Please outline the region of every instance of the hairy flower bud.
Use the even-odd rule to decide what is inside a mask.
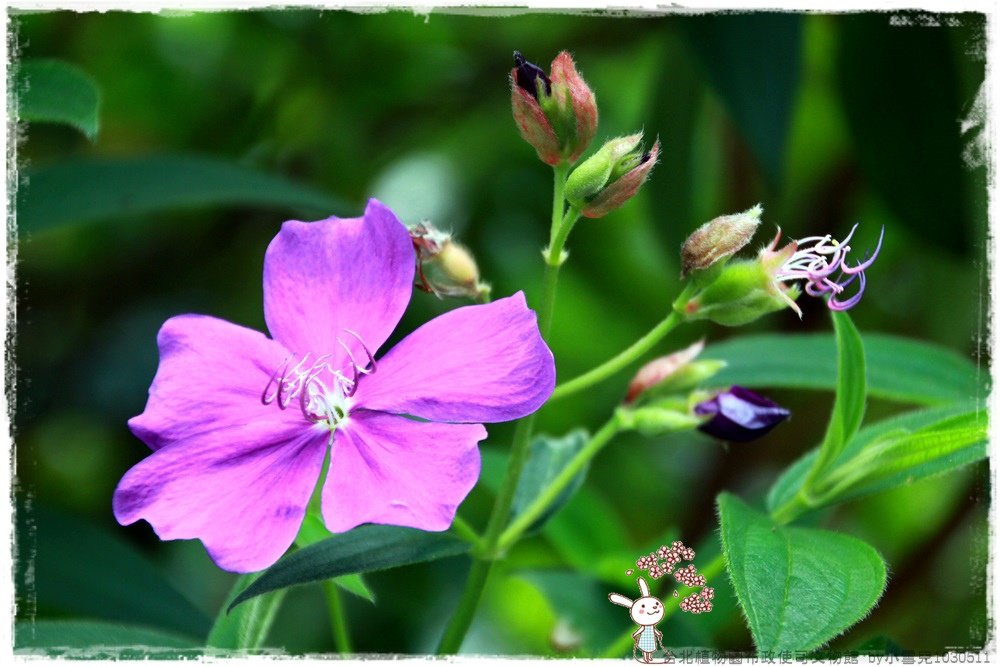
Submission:
[[[625,398],[625,403],[632,403],[641,396],[649,396],[662,395],[666,393],[683,391],[696,386],[701,382],[711,377],[726,366],[725,362],[717,360],[695,360],[704,348],[704,341],[700,340],[684,349],[653,360],[642,367],[630,383]]]
[[[516,50],[514,56],[515,67],[511,71],[513,115],[523,138],[535,148],[540,159],[554,167],[563,162],[575,163],[596,134],[598,113],[594,94],[577,72],[571,56],[564,50],[552,62],[548,77],[541,68],[528,61]]]
[[[681,276],[683,278],[695,271],[705,270],[719,262],[727,259],[747,245],[751,240],[760,224],[760,220],[763,210],[760,204],[744,212],[718,217],[702,225],[691,234],[684,243],[681,250],[682,267]]]
[[[761,437],[790,416],[791,412],[768,399],[740,386],[733,386],[710,399],[697,404],[694,409],[695,414],[705,416],[710,414],[711,418],[701,424],[698,429],[720,440],[742,442],[747,442]]]
[[[645,181],[657,160],[660,148],[658,139],[648,153],[641,148],[642,132],[610,140],[596,153],[578,166],[570,175],[567,181],[565,193],[566,199],[586,217],[595,218],[602,217],[621,206],[634,195]]]

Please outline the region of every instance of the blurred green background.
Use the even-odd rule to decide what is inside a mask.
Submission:
[[[508,75],[513,49],[544,66],[562,49],[570,50],[600,104],[599,140],[641,129],[664,143],[660,163],[639,197],[605,219],[581,221],[569,245],[551,342],[564,380],[615,354],[662,318],[678,290],[678,248],[687,234],[710,218],[763,203],[766,227],[757,245],[779,225],[792,237],[857,230],[855,248],[873,246],[883,224],[887,239],[854,319],[861,331],[896,333],[938,343],[973,359],[987,375],[986,164],[978,127],[965,128],[985,76],[985,21],[982,15],[856,14],[584,15],[469,11],[444,14],[271,11],[184,14],[38,13],[13,16],[17,60],[57,57],[91,76],[101,94],[99,131],[93,141],[70,127],[38,123],[23,127],[17,153],[16,329],[14,335],[18,619],[72,618],[134,623],[182,636],[203,636],[234,579],[214,566],[197,541],[159,543],[146,523],[120,528],[111,515],[111,493],[122,474],[149,452],[126,428],[126,419],[142,411],[157,362],[155,335],[163,320],[180,312],[204,312],[261,330],[262,252],[284,219],[357,215],[370,195],[384,200],[410,225],[426,217],[470,245],[497,297],[523,288],[536,304],[551,201],[551,172],[520,139],[510,116]],[[756,504],[781,469],[820,439],[831,404],[830,393],[775,391],[770,396],[793,410],[793,420],[756,444],[725,447],[698,435],[651,440],[632,435],[620,438],[596,459],[586,485],[545,533],[517,546],[493,580],[463,650],[478,653],[574,654],[605,645],[629,627],[627,614],[605,601],[613,586],[595,575],[676,536],[699,549],[705,562],[718,551],[714,497],[727,488]],[[887,645],[921,653],[984,645],[986,629],[988,467],[982,465],[838,507],[816,519],[869,541],[890,563],[889,588],[872,615],[832,645],[837,651]],[[348,623],[358,652],[431,653],[460,592],[469,560],[463,557],[366,576],[377,604],[347,596]],[[719,582],[712,615],[677,615],[662,626],[669,644],[744,650],[752,645],[727,584]],[[318,585],[291,591],[267,643],[294,653],[331,651],[333,645]],[[552,433],[599,425],[623,393],[628,373],[541,413],[540,427]],[[802,298],[803,319],[786,310],[746,329],[793,332],[830,330],[823,303]],[[459,304],[417,292],[396,337]],[[712,342],[742,333],[716,326],[688,326],[659,348],[663,353],[705,335]],[[476,527],[484,525],[493,495],[480,483],[460,511]],[[512,429],[496,425],[484,450],[505,452]],[[900,406],[873,401],[870,416],[888,415]],[[483,479],[500,475],[489,455]]]

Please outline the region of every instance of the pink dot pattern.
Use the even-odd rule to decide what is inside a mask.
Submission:
[[[686,597],[679,604],[679,608],[683,611],[696,614],[710,612],[713,607],[714,589],[707,586],[706,576],[698,574],[697,569],[693,563],[675,570],[676,566],[683,561],[694,561],[695,551],[680,541],[674,541],[670,546],[662,545],[655,551],[636,560],[636,566],[639,570],[647,572],[652,579],[659,579],[668,574],[672,574],[677,582],[692,588],[701,587],[701,590]],[[678,590],[673,590],[673,597],[679,597]],[[633,570],[628,570],[626,574],[631,574]]]

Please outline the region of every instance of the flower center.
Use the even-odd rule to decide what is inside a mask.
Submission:
[[[271,376],[261,395],[261,402],[265,405],[276,403],[282,411],[296,401],[303,416],[310,422],[327,427],[332,433],[348,419],[352,398],[356,392],[361,376],[375,373],[376,363],[370,351],[356,332],[344,329],[348,337],[338,337],[337,341],[347,354],[346,369],[335,367],[332,354],[316,355],[308,351],[301,359],[296,354],[290,355]],[[363,366],[358,364],[359,352],[363,354],[367,361]]]

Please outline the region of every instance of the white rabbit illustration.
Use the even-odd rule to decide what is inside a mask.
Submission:
[[[644,579],[640,577],[637,582],[642,596],[634,601],[617,593],[609,593],[609,600],[614,604],[629,608],[632,620],[640,627],[632,635],[635,642],[633,655],[637,661],[648,663],[666,663],[666,659],[654,661],[652,657],[657,648],[658,643],[662,649],[662,633],[654,628],[664,618],[664,610],[663,603],[657,598],[650,595],[649,587]],[[644,658],[640,661],[637,656],[636,649],[642,652]]]

